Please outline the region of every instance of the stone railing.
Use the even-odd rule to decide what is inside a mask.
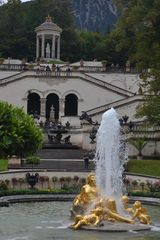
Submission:
[[[125,67],[106,67],[108,68],[101,66],[86,66],[82,67],[78,66],[71,66],[72,71],[88,72],[97,72],[120,73],[127,73],[136,74],[140,72],[135,68],[126,69]],[[13,71],[26,70],[30,70],[34,67],[31,63],[30,66],[28,63],[27,65],[23,64],[0,64],[0,70],[8,70]],[[61,71],[63,71],[63,65],[61,68]],[[66,67],[65,65],[64,67]],[[64,71],[66,71],[65,69]]]
[[[121,88],[106,82],[102,80],[96,78],[92,76],[90,76],[86,74],[83,75],[85,75],[85,79],[89,80],[87,81],[93,82],[97,84],[102,86],[103,87],[110,89],[111,91],[118,92],[118,93],[123,95],[126,96],[133,96],[134,94],[134,93],[127,90],[125,90]]]
[[[149,140],[156,140],[156,141],[160,140],[160,126],[153,126],[141,125],[137,125],[135,124],[132,129],[131,131],[127,131],[126,135],[126,139],[135,138],[142,138],[147,140],[151,139]]]
[[[104,112],[110,108],[112,107],[115,108],[125,104],[129,102],[134,102],[136,100],[140,100],[140,102],[143,98],[143,96],[139,95],[135,95],[128,98],[125,98],[111,103],[103,105],[99,107],[97,107],[88,111],[86,111],[88,115],[92,116],[98,114],[96,113]]]
[[[27,75],[23,72],[18,72],[20,73],[15,74],[11,76],[10,76],[0,79],[0,85],[4,85],[11,82],[15,81],[22,78],[23,77]]]
[[[27,70],[27,66],[20,64],[0,64],[0,70],[5,70],[14,71],[18,71]]]
[[[90,82],[91,82],[102,87],[109,89],[112,91],[117,93],[117,92],[125,97],[129,97],[134,95],[135,94],[131,92],[115,86],[104,81],[88,75],[84,73],[80,72],[72,72],[68,75],[66,71],[55,72],[49,71],[42,71],[32,70],[24,71],[23,69],[23,71],[17,74],[7,77],[0,79],[0,84],[6,84],[10,82],[12,82],[21,78],[22,77],[28,77],[32,76],[42,78],[44,82],[44,77],[53,77],[62,78],[60,77],[71,78],[78,77]]]

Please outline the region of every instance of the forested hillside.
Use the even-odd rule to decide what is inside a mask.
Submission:
[[[9,57],[23,59],[21,58],[26,58],[30,61],[35,61],[35,53],[36,35],[34,31],[35,27],[36,27],[46,20],[44,19],[49,13],[55,23],[63,29],[61,40],[61,59],[65,61],[69,61],[71,62],[79,60],[82,58],[85,60],[92,60],[96,58],[98,60],[102,60],[106,59],[110,62],[125,62],[125,56],[123,58],[115,53],[114,46],[107,38],[98,31],[96,32],[92,32],[84,30],[77,30],[75,24],[73,4],[72,0],[34,0],[27,2],[23,3],[19,0],[8,0],[8,3],[0,6],[0,57],[6,58]]]

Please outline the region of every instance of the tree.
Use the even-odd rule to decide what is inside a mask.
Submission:
[[[131,139],[130,138],[129,143],[135,147],[138,151],[138,157],[142,157],[142,151],[145,146],[146,146],[147,142],[148,141],[146,141],[142,138],[138,138],[136,139]]]
[[[116,40],[112,39],[108,41],[108,37],[102,36],[99,32],[79,31],[76,29],[74,21],[74,11],[73,7],[72,0],[34,0],[23,3],[19,0],[9,0],[8,3],[4,4],[0,7],[0,31],[1,35],[0,50],[0,57],[7,58],[9,57],[21,59],[25,58],[29,61],[34,61],[35,57],[36,41],[36,35],[34,31],[35,27],[39,26],[45,19],[48,14],[52,17],[53,22],[62,28],[61,41],[61,56],[62,60],[71,62],[78,61],[82,58],[86,60],[92,60],[96,58],[98,60],[106,59],[107,57],[108,62],[114,62],[118,63],[119,59],[119,54],[115,50],[115,41]],[[121,55],[123,58],[124,54],[124,50]]]
[[[117,50],[122,51],[122,50],[126,51],[131,62],[131,64],[135,64],[142,72],[141,76],[144,82],[143,88],[144,96],[144,102],[138,107],[137,116],[138,117],[146,116],[146,119],[153,124],[160,124],[160,102],[159,98],[160,90],[160,31],[160,0],[148,0],[144,1],[140,0],[129,0],[131,1],[123,0],[115,0],[120,8],[121,12],[121,17],[114,32],[114,36],[117,38],[116,47]]]
[[[0,6],[0,29],[1,35],[0,52],[0,56],[7,58],[9,57],[23,59],[21,58],[26,58],[30,61],[35,59],[36,39],[36,35],[34,31],[35,27],[39,26],[45,19],[48,14],[52,17],[54,23],[60,26],[63,30],[68,31],[67,29],[72,29],[74,32],[74,24],[72,6],[70,0],[36,0],[23,3],[19,0],[9,0],[7,4]],[[62,40],[64,37],[64,42],[66,36],[62,36]],[[67,44],[70,45],[70,41],[68,41]]]
[[[156,65],[154,69],[153,67],[150,71],[150,73],[146,73],[142,76],[144,83],[142,87],[144,93],[145,91],[146,95],[144,95],[144,99],[145,101],[140,105],[137,108],[136,116],[139,117],[147,116],[146,117],[147,121],[152,124],[156,125],[160,125],[160,70],[158,69],[156,69]]]
[[[22,158],[27,156],[32,155],[40,148],[41,148],[43,141],[43,135],[41,129],[37,126],[32,117],[27,114],[24,113],[23,109],[14,106],[8,103],[4,102],[0,102],[0,157],[6,158],[9,156],[15,155]]]

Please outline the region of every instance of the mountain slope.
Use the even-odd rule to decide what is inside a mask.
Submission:
[[[81,29],[85,29],[93,31],[98,31],[104,34],[108,32],[113,26],[117,20],[118,16],[117,10],[115,6],[112,1],[113,0],[72,0],[73,2],[74,13],[77,27]]]

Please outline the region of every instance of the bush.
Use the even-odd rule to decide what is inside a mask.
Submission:
[[[78,176],[74,176],[73,179],[75,182],[78,182],[79,178]]]
[[[0,190],[7,190],[8,188],[7,183],[6,185],[5,181],[0,181]]]
[[[0,101],[0,137],[1,135],[0,147],[1,151],[0,152],[0,157],[2,158],[6,158],[7,160],[8,156],[10,156],[14,155],[21,158],[35,153],[38,149],[42,147],[43,141],[43,135],[41,130],[36,124],[33,118],[29,115],[24,112],[22,108],[19,108],[12,105],[6,102],[4,102]]]
[[[153,187],[153,191],[156,192],[160,192],[160,180],[155,182],[154,181]]]
[[[55,189],[56,182],[58,182],[58,177],[54,176],[53,178],[52,176],[52,181]]]
[[[59,180],[61,184],[61,187],[62,189],[65,181],[65,177],[61,177]]]
[[[130,196],[136,196],[147,197],[160,198],[160,192],[155,192],[141,191],[129,191],[128,194]]]
[[[137,180],[133,180],[132,183],[133,188],[134,188],[135,190],[138,185],[138,181]]]
[[[0,58],[0,64],[4,64],[3,63],[5,59],[4,58]]]
[[[71,177],[66,177],[66,181],[68,184],[69,185],[72,179]]]
[[[40,158],[39,157],[35,155],[30,155],[32,156],[28,156],[26,159],[26,163],[29,164],[36,165],[40,163]]]
[[[12,179],[12,183],[13,185],[17,185],[18,181],[16,177],[15,177],[13,178]]]
[[[42,190],[34,189],[22,189],[16,190],[8,189],[10,190],[0,189],[0,197],[5,196],[19,195],[23,195],[32,194],[30,195],[39,194],[76,194],[78,193],[77,189],[71,188],[67,188],[65,189],[61,189],[47,190],[49,189],[45,190],[41,189]]]
[[[7,186],[9,185],[10,181],[11,180],[5,179],[5,182]]]
[[[25,184],[25,179],[23,178],[19,178],[18,181],[20,185],[21,186],[24,182]]]
[[[145,183],[144,182],[140,182],[139,185],[141,188],[143,192],[145,185]]]

